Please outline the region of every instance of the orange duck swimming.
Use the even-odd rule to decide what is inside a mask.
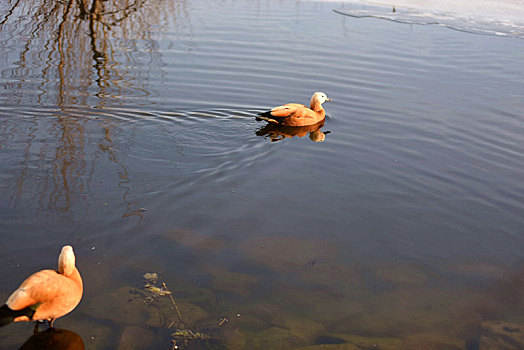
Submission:
[[[42,321],[47,320],[52,328],[54,320],[67,314],[73,310],[79,303],[81,299],[83,291],[83,285],[81,277],[75,265],[75,256],[71,246],[64,246],[62,249],[58,259],[58,271],[48,269],[37,272],[28,277],[10,296],[4,305],[0,307],[0,326],[6,325],[12,322],[29,321]]]
[[[324,92],[315,92],[311,98],[310,107],[301,104],[293,103],[286,104],[281,106],[275,107],[268,111],[259,114],[256,120],[264,120],[270,123],[285,126],[306,126],[315,124],[325,119],[325,111],[322,106],[323,102],[331,101]]]

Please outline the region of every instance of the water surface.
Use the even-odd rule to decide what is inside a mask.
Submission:
[[[395,348],[471,348],[493,340],[485,335],[523,326],[522,283],[524,208],[523,40],[469,34],[432,26],[410,26],[372,18],[352,18],[332,11],[339,5],[323,2],[267,1],[169,1],[159,2],[44,2],[11,1],[0,6],[0,233],[0,296],[7,297],[26,275],[45,266],[53,269],[61,244],[73,244],[85,285],[83,301],[70,315],[56,321],[57,326],[79,334],[88,349],[116,348],[132,342],[138,347],[171,349],[175,331],[186,329],[208,336],[178,344],[183,348],[284,349],[320,345]],[[324,91],[335,101],[325,104],[328,116],[320,131],[327,132],[324,142],[313,142],[307,130],[292,137],[258,136],[264,123],[254,120],[257,113],[273,105],[289,102],[307,103],[313,91]],[[167,296],[156,297],[143,289],[145,272],[157,272],[181,307],[182,323]],[[0,330],[0,348],[19,348],[32,334],[31,326],[16,324]]]

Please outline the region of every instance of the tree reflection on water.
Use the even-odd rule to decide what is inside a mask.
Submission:
[[[114,0],[106,1],[97,0],[39,1],[17,0],[3,6],[5,15],[0,24],[0,29],[7,38],[4,48],[17,46],[19,54],[11,69],[2,73],[17,81],[17,89],[21,95],[25,89],[22,85],[28,77],[39,79],[39,102],[44,102],[46,92],[56,96],[58,105],[85,103],[90,96],[97,96],[97,103],[117,102],[121,96],[132,94],[137,95],[148,95],[146,70],[134,69],[142,58],[151,64],[156,64],[161,61],[155,34],[165,24],[177,26],[179,19],[176,14],[185,13],[181,17],[186,24],[189,20],[184,1],[159,2]]]
[[[65,212],[70,211],[73,198],[81,195],[88,199],[99,152],[105,154],[108,161],[116,165],[119,188],[123,188],[123,199],[130,211],[133,204],[126,200],[130,181],[126,167],[119,158],[113,144],[116,122],[115,118],[101,118],[94,122],[91,118],[91,107],[99,112],[110,107],[129,105],[131,101],[140,100],[140,104],[147,103],[141,98],[150,96],[151,92],[148,85],[154,66],[161,66],[162,58],[159,51],[158,34],[166,27],[178,29],[178,13],[183,13],[182,23],[185,27],[189,21],[185,2],[176,0],[169,1],[85,0],[53,1],[15,0],[0,6],[0,44],[2,61],[7,63],[0,64],[4,92],[0,92],[1,101],[11,110],[12,118],[1,118],[0,142],[5,144],[9,139],[26,145],[18,149],[25,154],[20,162],[9,171],[15,178],[6,188],[11,205],[19,206],[23,200],[38,203],[39,209],[53,209]],[[31,121],[29,127],[13,116],[19,113],[19,106],[28,106]],[[52,111],[40,109],[41,105],[54,107]]]

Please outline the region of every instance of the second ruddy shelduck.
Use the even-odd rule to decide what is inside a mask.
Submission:
[[[0,307],[0,327],[11,322],[30,321],[48,321],[52,328],[54,320],[71,312],[79,303],[82,297],[83,291],[83,283],[79,272],[75,265],[75,256],[72,247],[68,245],[63,247],[58,259],[58,271],[48,269],[39,271],[33,274],[23,281],[21,285],[11,294],[4,305]]]
[[[285,126],[306,126],[315,124],[325,119],[325,111],[322,106],[324,102],[333,100],[328,98],[326,94],[322,92],[315,92],[311,99],[309,108],[305,105],[294,103],[289,103],[281,106],[275,107],[268,111],[259,114],[257,118],[259,120],[264,120],[270,123]]]

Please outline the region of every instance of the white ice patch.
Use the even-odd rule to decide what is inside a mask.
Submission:
[[[506,0],[500,1],[484,0],[386,0],[377,2],[353,0],[338,1],[324,0],[339,5],[334,9],[338,13],[355,17],[372,17],[413,24],[434,24],[457,30],[479,34],[518,37],[516,38],[524,38],[524,0]]]

